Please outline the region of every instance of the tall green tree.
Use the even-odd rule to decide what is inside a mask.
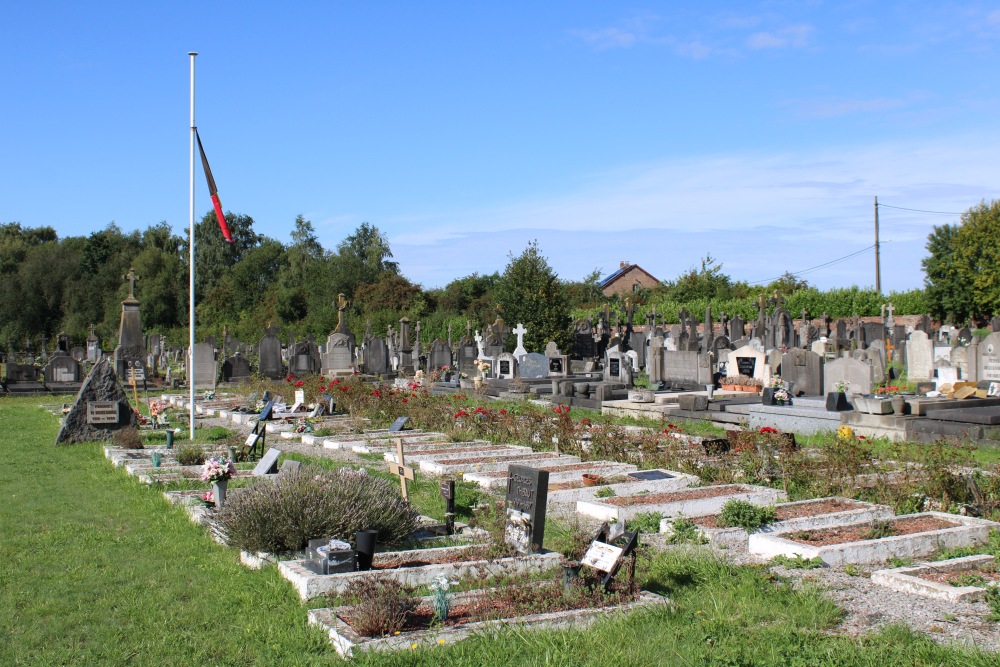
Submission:
[[[966,293],[968,286],[960,274],[960,268],[957,261],[959,253],[959,225],[947,224],[935,227],[928,237],[926,248],[929,255],[921,261],[925,274],[925,287],[931,314],[936,318],[943,321],[950,316],[964,319],[969,315],[971,298]]]
[[[537,241],[531,241],[519,257],[510,256],[510,260],[496,285],[495,294],[501,316],[511,327],[522,322],[529,332],[525,337],[525,347],[530,351],[542,351],[547,342],[553,340],[566,349],[570,341],[570,309],[558,277],[538,248]],[[516,342],[511,336],[508,340],[508,347],[512,350]]]
[[[383,272],[399,273],[398,263],[391,261],[392,255],[387,235],[379,231],[377,227],[365,222],[339,244],[337,250],[337,261],[334,266],[339,285],[339,290],[352,297],[358,286],[375,283]]]

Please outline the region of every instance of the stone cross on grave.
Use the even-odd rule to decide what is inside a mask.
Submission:
[[[472,328],[471,321],[467,319],[466,328],[466,340],[468,341],[473,340]]]
[[[888,314],[885,320],[885,326],[887,330],[890,337],[892,336],[895,327],[895,323],[893,313],[895,308],[891,302],[886,306],[886,310]]]
[[[690,315],[686,309],[686,307],[682,307],[682,309],[678,312],[678,316],[680,325],[680,340],[677,341],[678,345],[677,349],[681,349],[681,345],[689,340],[688,328],[690,320]]]
[[[89,326],[89,337],[92,338],[96,338],[96,325],[92,324],[90,325]]]
[[[123,280],[129,282],[129,292],[128,297],[131,301],[135,299],[134,291],[135,281],[139,278],[135,273],[133,268],[130,268],[128,273],[123,276]]]
[[[395,440],[397,453],[395,462],[391,462],[387,463],[390,473],[398,476],[400,480],[402,497],[404,501],[408,501],[408,493],[406,481],[414,481],[414,472],[412,468],[406,466],[404,457],[403,446],[403,442],[400,437]]]
[[[413,351],[415,357],[419,359],[421,352],[421,341],[420,337],[421,329],[421,324],[419,320],[418,320],[415,326],[416,339]]]
[[[512,332],[517,336],[517,346],[513,353],[516,359],[522,357],[528,354],[523,345],[523,337],[528,331],[520,321]]]

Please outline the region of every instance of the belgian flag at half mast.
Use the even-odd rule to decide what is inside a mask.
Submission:
[[[234,242],[230,232],[222,209],[215,182],[200,139],[200,134],[195,130],[200,155],[210,195],[214,208],[223,236],[229,244]]]

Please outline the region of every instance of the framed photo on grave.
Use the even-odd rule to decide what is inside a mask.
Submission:
[[[549,358],[549,372],[552,374],[560,374],[564,373],[563,366],[563,358]]]
[[[739,375],[753,378],[756,366],[757,357],[738,357],[736,358]]]

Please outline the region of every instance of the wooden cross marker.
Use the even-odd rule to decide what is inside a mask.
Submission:
[[[404,501],[408,501],[407,480],[414,481],[414,472],[412,468],[406,466],[403,451],[403,443],[401,438],[397,438],[396,443],[397,455],[396,462],[390,462],[387,464],[391,473],[397,475],[400,479],[402,497]]]

